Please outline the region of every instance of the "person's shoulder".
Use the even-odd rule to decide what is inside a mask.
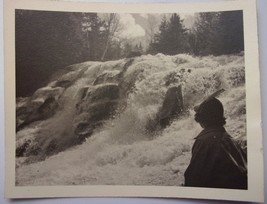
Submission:
[[[224,128],[212,128],[208,129],[204,129],[196,138],[195,137],[196,141],[203,142],[207,142],[205,141],[212,142],[217,142],[219,140],[226,134],[228,135]]]
[[[220,147],[220,142],[219,137],[220,139],[220,134],[219,132],[214,130],[205,129],[195,138],[195,142],[193,146],[192,151],[195,154],[204,154],[205,151],[209,152],[212,151],[219,151]]]

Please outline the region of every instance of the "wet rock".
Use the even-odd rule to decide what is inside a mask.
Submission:
[[[21,157],[26,156],[23,154],[25,154],[29,147],[31,143],[31,140],[26,140],[28,141],[25,141],[22,145],[17,147],[16,150],[16,157]]]
[[[58,105],[57,101],[60,98],[64,91],[64,88],[60,87],[46,87],[38,89],[31,98],[19,99],[17,101],[16,114],[16,125],[17,131],[21,130],[23,128],[33,122],[39,120],[46,119],[50,117],[54,114],[56,109],[57,109]]]
[[[88,89],[89,91],[90,86],[84,86],[86,87],[82,87],[79,91],[78,89],[78,94],[77,95],[78,101],[82,101],[86,96],[87,98]],[[78,106],[78,104],[76,104],[76,109]]]
[[[96,122],[91,124],[87,122],[81,122],[77,124],[76,125],[75,130],[74,132],[77,137],[78,143],[80,143],[84,142],[86,138],[90,137],[94,132],[95,129],[102,126],[102,122]]]
[[[91,91],[90,92],[88,95],[86,101],[87,99],[89,103],[93,103],[105,100],[114,100],[118,99],[120,95],[120,91],[118,85],[116,84],[107,84],[105,85],[101,85],[99,86],[95,89]]]
[[[39,101],[41,100],[45,101],[46,99],[50,97],[54,97],[56,100],[61,96],[65,89],[61,87],[43,87],[45,88],[41,88],[36,91],[31,98],[30,101],[39,100]]]
[[[45,102],[41,105],[37,111],[40,116],[42,119],[46,119],[50,117],[55,114],[57,107],[58,109],[58,104],[54,97],[50,97],[46,99]]]
[[[52,139],[49,143],[45,149],[45,155],[52,155],[54,152],[58,152],[59,151],[58,148],[59,147],[58,142],[56,139]]]
[[[122,70],[118,75],[119,79],[121,79],[124,75],[128,69],[133,63],[134,62],[134,58],[130,58],[132,59],[127,59],[126,63],[124,65]]]
[[[19,111],[17,111],[18,116],[17,117],[17,131],[21,130],[22,129],[26,126],[33,122],[40,120],[44,120],[54,115],[57,109],[58,105],[58,104],[54,97],[49,97],[36,109],[30,110],[30,111],[26,109],[22,111],[22,107]],[[19,119],[21,119],[20,123],[19,120]]]
[[[79,141],[83,141],[86,138],[92,135],[93,134],[93,130],[94,128],[87,122],[81,122],[77,124],[75,128],[75,131],[74,131],[77,136]]]
[[[107,102],[110,101],[114,100],[118,100],[120,96],[120,90],[117,84],[108,84],[104,85],[100,85],[96,87],[91,87],[87,86],[80,89],[78,94],[81,101],[76,104],[77,111],[78,113],[87,112],[90,106],[95,105],[95,103]]]
[[[112,72],[105,72],[99,75],[93,83],[93,85],[97,85],[107,83],[118,83],[119,76],[118,72],[114,72],[114,71]]]
[[[160,123],[163,127],[169,124],[169,122],[173,119],[177,117],[182,113],[183,109],[183,100],[181,86],[177,86],[179,87],[173,87],[169,88],[165,96],[162,107],[159,112],[158,115],[159,115]]]
[[[54,86],[55,87],[64,87],[65,88],[70,86],[73,82],[69,80],[63,80],[61,81],[57,81]]]
[[[30,99],[30,97],[20,97],[16,98],[16,110],[21,107],[25,107],[25,106]]]
[[[82,99],[76,106],[77,110],[77,115],[74,121],[74,131],[79,141],[83,141],[83,140],[91,135],[96,128],[101,126],[104,121],[110,118],[115,115],[120,101],[120,91],[118,85],[114,84],[107,84],[101,85],[90,89],[87,87],[81,89]]]
[[[83,74],[87,69],[90,64],[86,63],[82,63],[80,64],[74,65],[67,67],[64,68],[58,71],[51,77],[50,81],[52,81],[52,83],[50,85],[51,87],[56,88],[56,87],[67,88],[76,82]]]
[[[80,106],[80,109],[78,113],[81,113],[76,117],[75,121],[79,122],[87,122],[91,124],[94,124],[99,122],[100,121],[108,119],[116,113],[116,110],[119,104],[117,100],[112,100],[114,101],[108,101],[100,102],[89,105],[84,105]]]
[[[183,110],[183,98],[182,93],[181,86],[177,86],[179,87],[172,87],[167,90],[163,103],[161,107],[156,115],[155,119],[152,119],[147,123],[146,128],[149,133],[157,131],[165,128],[170,125],[171,122],[182,114]]]
[[[34,101],[29,101],[25,104],[22,106],[16,108],[16,125],[17,131],[21,129],[25,125],[21,125],[24,124],[26,120],[31,116],[29,115],[33,115],[37,110],[44,102],[43,100],[32,100]]]

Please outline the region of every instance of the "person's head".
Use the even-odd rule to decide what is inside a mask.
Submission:
[[[199,105],[194,108],[195,112],[196,112],[195,117],[196,122],[200,123],[201,126],[205,128],[208,127],[220,127],[225,125],[226,121],[226,120],[224,116],[224,109],[222,103],[217,99],[213,97],[213,98],[206,100]]]

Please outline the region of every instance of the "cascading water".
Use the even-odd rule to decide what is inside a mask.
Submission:
[[[98,62],[87,65],[76,65],[80,73],[79,77],[70,86],[65,88],[58,100],[59,106],[55,115],[47,119],[35,122],[17,132],[17,146],[26,139],[35,138],[33,143],[43,149],[42,159],[33,155],[17,158],[16,179],[17,185],[80,185],[84,184],[91,185],[181,185],[183,181],[183,174],[190,160],[190,151],[194,138],[202,128],[194,121],[192,108],[210,94],[221,88],[227,90],[219,97],[225,107],[225,113],[227,120],[227,129],[235,138],[246,140],[245,83],[244,60],[243,56],[221,56],[215,57],[211,56],[200,58],[182,54],[174,56],[167,56],[159,54],[155,56],[148,55],[134,58],[125,68],[125,65],[129,59],[102,63]],[[92,94],[104,86],[116,87],[116,83],[123,90],[128,90],[113,101],[120,110],[101,121],[101,125],[94,129],[92,134],[82,144],[73,146],[75,136],[73,126],[80,118],[76,114],[89,114],[77,112],[77,104],[81,103],[82,108],[93,104],[87,104],[86,96],[92,101]],[[146,125],[149,120],[153,120],[162,104],[168,88],[178,85],[182,86],[185,110],[186,114],[173,121],[168,127],[153,134],[146,133]],[[49,153],[51,141],[55,141],[55,147],[59,151],[50,157]],[[100,101],[94,103],[106,103],[110,96],[103,96]],[[79,90],[86,90],[82,97]]]

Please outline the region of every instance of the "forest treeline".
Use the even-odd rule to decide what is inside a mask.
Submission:
[[[86,13],[62,12],[22,10],[16,10],[15,28],[16,54],[16,96],[27,96],[31,94],[38,88],[44,85],[51,75],[58,69],[68,65],[85,61],[101,61],[114,60],[126,57],[132,56],[132,53],[147,54],[154,54],[161,53],[171,55],[182,53],[186,53],[199,56],[228,54],[237,53],[244,50],[243,29],[243,15],[242,11],[213,12],[198,13],[194,24],[190,29],[186,28],[182,19],[178,14],[173,14],[169,17],[163,16],[161,22],[155,32],[151,36],[150,41],[145,45],[141,42],[135,43],[125,38],[121,38],[118,34],[123,28],[120,22],[120,15],[112,13],[108,14]]]
[[[237,53],[244,50],[243,23],[243,15],[242,11],[229,11],[227,12],[217,12],[199,13],[196,21],[192,29],[186,29],[179,15],[175,14],[172,15],[169,20],[163,18],[159,28],[159,32],[155,35],[153,40],[150,44],[148,52],[153,53],[162,53],[172,55],[180,53],[187,53],[198,56],[230,54]]]

